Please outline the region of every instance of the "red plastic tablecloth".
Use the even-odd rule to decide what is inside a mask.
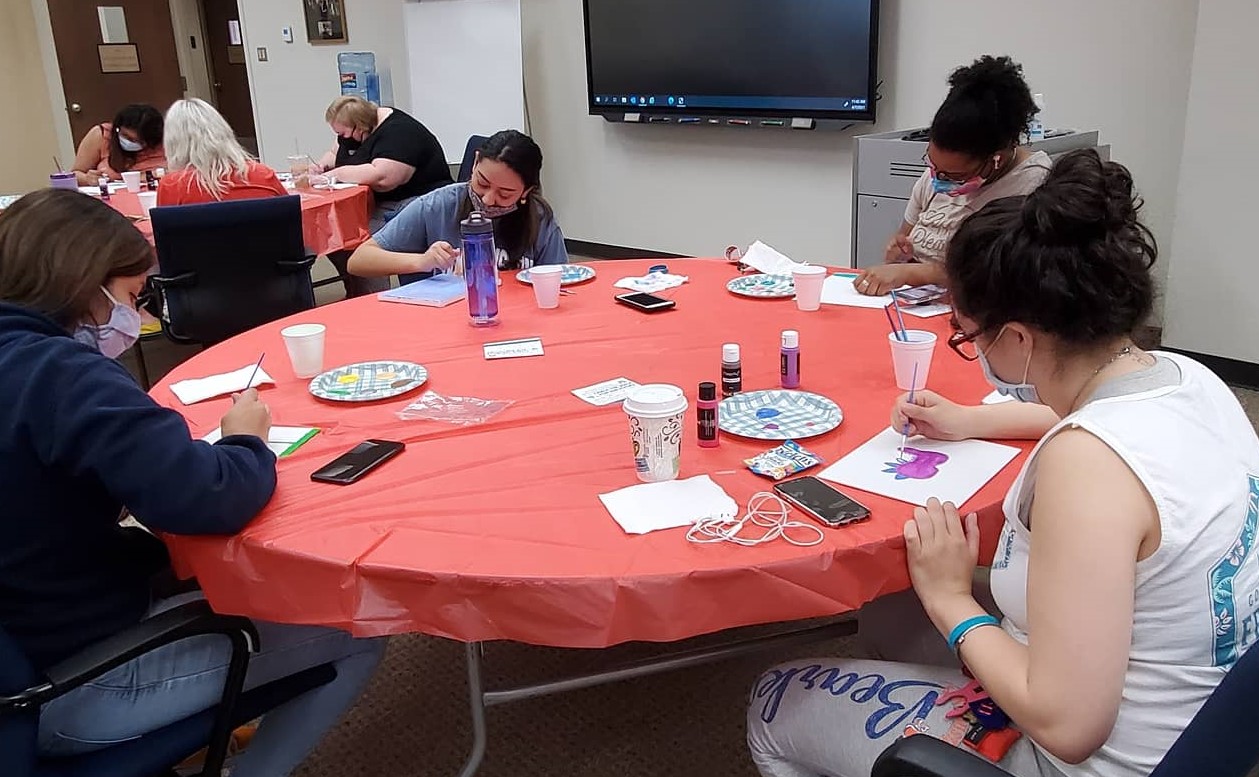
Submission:
[[[825,306],[820,312],[802,313],[788,300],[753,300],[734,296],[723,288],[735,271],[718,260],[669,260],[670,271],[690,275],[690,283],[668,292],[679,303],[674,311],[647,315],[612,302],[614,280],[646,271],[649,261],[597,262],[598,277],[549,311],[537,310],[530,288],[504,275],[501,325],[487,330],[469,326],[464,303],[438,309],[359,298],[306,312],[216,345],[180,366],[152,391],[156,400],[185,414],[196,437],[213,430],[230,403],[226,398],[184,408],[168,389],[169,382],[245,367],[266,351],[265,368],[279,383],[263,392],[278,425],[316,425],[324,432],[280,462],[277,494],[261,516],[236,537],[167,537],[179,569],[197,575],[215,609],[274,621],[333,625],[364,636],[418,631],[467,641],[501,639],[556,646],[601,647],[631,640],[671,641],[725,628],[842,613],[908,585],[901,528],[912,507],[874,494],[854,492],[873,512],[872,520],[827,532],[822,545],[802,549],[780,541],[757,547],[690,544],[682,528],[629,537],[606,513],[597,495],[636,483],[625,417],[618,406],[593,407],[571,395],[570,390],[619,376],[683,386],[691,400],[681,477],[707,473],[741,504],[771,483],[750,473],[741,461],[774,444],[725,436],[717,450],[696,447],[693,404],[698,381],[718,379],[722,342],[742,343],[744,390],[778,387],[779,331],[793,327],[801,332],[802,388],[836,399],[846,415],[840,429],[802,443],[831,462],[886,427],[895,395],[884,315],[878,310]],[[303,320],[328,326],[325,367],[378,358],[413,360],[431,369],[429,388],[445,395],[514,400],[516,404],[483,426],[459,427],[431,421],[402,421],[395,414],[421,392],[371,405],[324,403],[307,394],[307,381],[294,379],[278,330]],[[311,482],[309,474],[367,437],[405,441],[406,452],[348,488]],[[930,387],[956,399],[977,402],[988,390],[979,369],[940,347],[930,374]],[[1000,520],[997,504],[1016,473],[1012,464],[968,505],[982,509],[986,554],[991,554]],[[482,357],[483,342],[541,335],[544,357],[489,361]],[[948,318],[938,316],[922,325],[944,335]]]
[[[372,201],[370,189],[364,185],[329,191],[319,190],[303,190],[299,192],[301,199],[304,244],[314,254],[321,255],[340,250],[352,250],[371,236],[368,230]],[[135,194],[124,190],[113,194],[108,202],[117,210],[131,217],[141,216],[142,210]],[[135,226],[152,242],[152,222],[146,219],[135,222]]]

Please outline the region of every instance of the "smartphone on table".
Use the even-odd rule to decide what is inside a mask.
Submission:
[[[942,286],[931,284],[896,291],[896,296],[903,306],[924,305],[939,301],[947,295],[948,290]]]
[[[644,312],[656,312],[675,307],[676,302],[650,293],[639,292],[619,295],[615,297],[616,301]]]
[[[405,444],[401,442],[369,439],[359,444],[311,474],[312,481],[343,485],[347,485],[358,480],[404,450]]]
[[[784,499],[825,525],[834,528],[865,519],[870,516],[870,509],[816,477],[804,476],[776,484],[773,489]]]

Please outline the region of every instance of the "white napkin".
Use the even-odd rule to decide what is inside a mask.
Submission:
[[[615,282],[614,286],[637,292],[652,293],[666,289],[679,286],[689,281],[689,276],[676,275],[656,272],[644,276],[623,278]]]
[[[735,517],[739,510],[738,504],[706,474],[687,479],[644,484],[627,487],[599,497],[608,511],[627,534],[642,534],[656,530],[689,526],[701,518],[721,516]]]
[[[203,378],[184,380],[170,385],[171,390],[183,404],[188,405],[265,384],[274,384],[275,380],[259,367],[252,383],[246,384],[255,368],[253,363],[232,372],[208,376]]]
[[[791,276],[794,268],[803,266],[803,263],[796,262],[759,240],[753,243],[740,259],[741,263],[751,267],[765,274],[783,276]]]

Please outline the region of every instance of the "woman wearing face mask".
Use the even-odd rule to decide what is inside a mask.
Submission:
[[[836,680],[803,683],[805,661],[778,668],[758,684],[749,715],[749,742],[760,772],[769,777],[868,774],[872,760],[918,716],[931,734],[958,743],[942,706],[934,705],[944,687],[966,684],[958,659],[1023,734],[1000,762],[1016,776],[1129,777],[1148,775],[1231,666],[1257,638],[1259,567],[1255,551],[1259,513],[1259,440],[1233,393],[1204,366],[1182,356],[1140,350],[1130,336],[1153,308],[1155,245],[1139,219],[1129,171],[1086,150],[1060,159],[1042,187],[1028,196],[998,200],[964,222],[948,247],[946,268],[957,316],[952,348],[963,358],[979,360],[994,385],[1024,402],[964,408],[925,390],[899,402],[891,417],[894,428],[939,439],[1040,438],[1004,503],[1005,518],[992,568],[990,592],[1005,620],[990,616],[971,593],[979,546],[975,517],[933,499],[904,526],[911,577],[940,666],[925,665],[926,655],[901,657],[916,662],[824,661]],[[874,690],[848,693],[847,674],[882,677],[905,717],[879,717]],[[905,617],[891,649],[916,643]]]
[[[0,387],[7,399],[0,409],[0,486],[9,502],[0,520],[6,541],[0,546],[0,625],[40,671],[144,619],[199,597],[196,592],[170,596],[173,573],[163,544],[147,531],[118,525],[123,509],[154,531],[188,535],[236,533],[268,503],[276,484],[275,457],[266,444],[270,414],[253,389],[236,396],[221,421],[222,439],[214,445],[191,439],[185,419],[155,403],[114,359],[138,338],[144,283],[154,260],[153,249],[121,214],[92,197],[71,191],[46,189],[25,196],[0,214]],[[219,703],[230,656],[225,640],[195,637],[148,653],[41,707],[38,750],[48,756],[70,756],[134,738]],[[267,714],[249,749],[234,762],[234,777],[275,777],[292,771],[361,691],[384,649],[380,640],[357,640],[331,629],[258,623],[262,650],[249,661],[248,688],[332,661],[337,679]]]
[[[928,167],[913,189],[901,229],[891,238],[885,253],[884,264],[866,269],[853,283],[860,293],[880,296],[903,285],[945,284],[943,261],[948,242],[963,220],[997,198],[1028,194],[1042,182],[1052,163],[1044,152],[1033,152],[1020,143],[1038,109],[1022,74],[1022,67],[1007,57],[983,56],[970,65],[956,69],[949,78],[950,91],[932,121],[925,161]]]
[[[151,105],[131,104],[121,109],[112,121],[95,126],[84,136],[77,150],[73,168],[80,186],[96,186],[103,175],[114,181],[121,180],[121,172],[154,170],[167,165],[163,144],[163,119],[161,113]]]
[[[340,182],[350,182],[370,186],[376,203],[369,224],[369,232],[376,233],[416,198],[453,182],[443,151],[436,137],[417,120],[396,108],[382,107],[356,96],[342,96],[333,101],[326,113],[326,119],[337,136],[337,144],[311,169],[311,173],[325,173]],[[345,281],[348,296],[358,296],[388,289],[388,279],[365,279],[346,272],[350,251],[340,251],[328,256]]]
[[[399,216],[355,251],[348,264],[351,273],[378,278],[399,273],[404,284],[456,266],[460,241],[460,222],[475,210],[493,219],[500,269],[517,269],[546,264],[565,264],[568,260],[564,239],[550,207],[539,194],[542,151],[531,138],[515,130],[504,130],[490,137],[477,155],[470,182],[453,184],[417,199]]]

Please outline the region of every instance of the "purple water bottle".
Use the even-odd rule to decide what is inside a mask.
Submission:
[[[460,223],[465,278],[467,287],[467,297],[471,324],[475,326],[492,326],[498,324],[498,292],[496,266],[497,258],[492,221],[479,212],[474,212]]]

